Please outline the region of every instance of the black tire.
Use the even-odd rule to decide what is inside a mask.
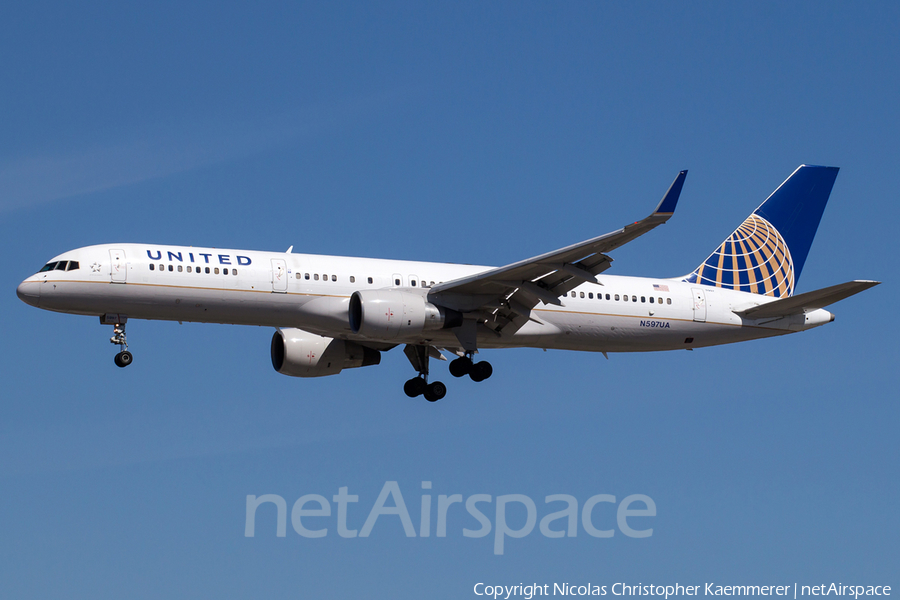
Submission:
[[[472,361],[467,357],[461,357],[452,361],[449,366],[449,370],[451,375],[458,378],[468,375],[473,365]]]
[[[486,380],[492,376],[493,370],[492,366],[488,361],[483,361],[479,363],[479,367],[482,371],[482,380]]]
[[[133,362],[133,355],[128,351],[124,351],[117,354],[114,360],[115,364],[121,368],[127,367],[129,365]]]
[[[412,398],[416,397],[422,394],[426,391],[426,385],[423,379],[416,377],[405,382],[404,387],[404,391],[406,395]]]
[[[492,374],[493,370],[491,364],[486,361],[481,361],[481,362],[474,364],[469,374],[470,378],[475,382],[480,382],[489,378]]]
[[[434,402],[441,399],[446,395],[447,389],[443,383],[439,381],[435,381],[429,385],[425,394],[425,398],[430,402]]]

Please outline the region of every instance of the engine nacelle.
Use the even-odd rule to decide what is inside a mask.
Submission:
[[[286,375],[298,377],[318,377],[338,374],[343,369],[380,364],[381,352],[348,341],[319,336],[296,328],[285,328],[276,331],[272,338],[271,349],[272,364],[276,371]]]
[[[349,321],[351,330],[355,333],[369,338],[381,340],[391,340],[404,335],[413,335],[424,332],[460,326],[463,320],[462,313],[432,304],[420,295],[398,290],[366,290],[354,292],[350,298],[349,311]]]

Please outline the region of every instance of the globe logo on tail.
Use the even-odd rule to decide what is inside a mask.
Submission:
[[[714,251],[686,280],[694,283],[776,297],[788,297],[794,293],[794,274],[793,263],[789,249],[783,238],[771,223],[757,214],[751,214],[741,226]]]

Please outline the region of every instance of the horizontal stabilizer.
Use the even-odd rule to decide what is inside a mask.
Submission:
[[[781,299],[761,305],[742,310],[733,311],[737,314],[749,318],[756,319],[787,316],[793,314],[798,314],[825,307],[870,288],[881,283],[876,281],[856,280]]]

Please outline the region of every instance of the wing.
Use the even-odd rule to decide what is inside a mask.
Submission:
[[[478,312],[482,318],[482,323],[499,335],[511,335],[531,318],[531,310],[540,302],[562,306],[560,297],[585,282],[597,282],[595,276],[609,268],[612,260],[606,253],[619,247],[667,221],[673,214],[688,171],[680,171],[654,212],[642,220],[628,225],[616,231],[529,259],[435,286],[430,291],[428,297],[431,302],[466,313]],[[465,347],[463,336],[458,334]]]

